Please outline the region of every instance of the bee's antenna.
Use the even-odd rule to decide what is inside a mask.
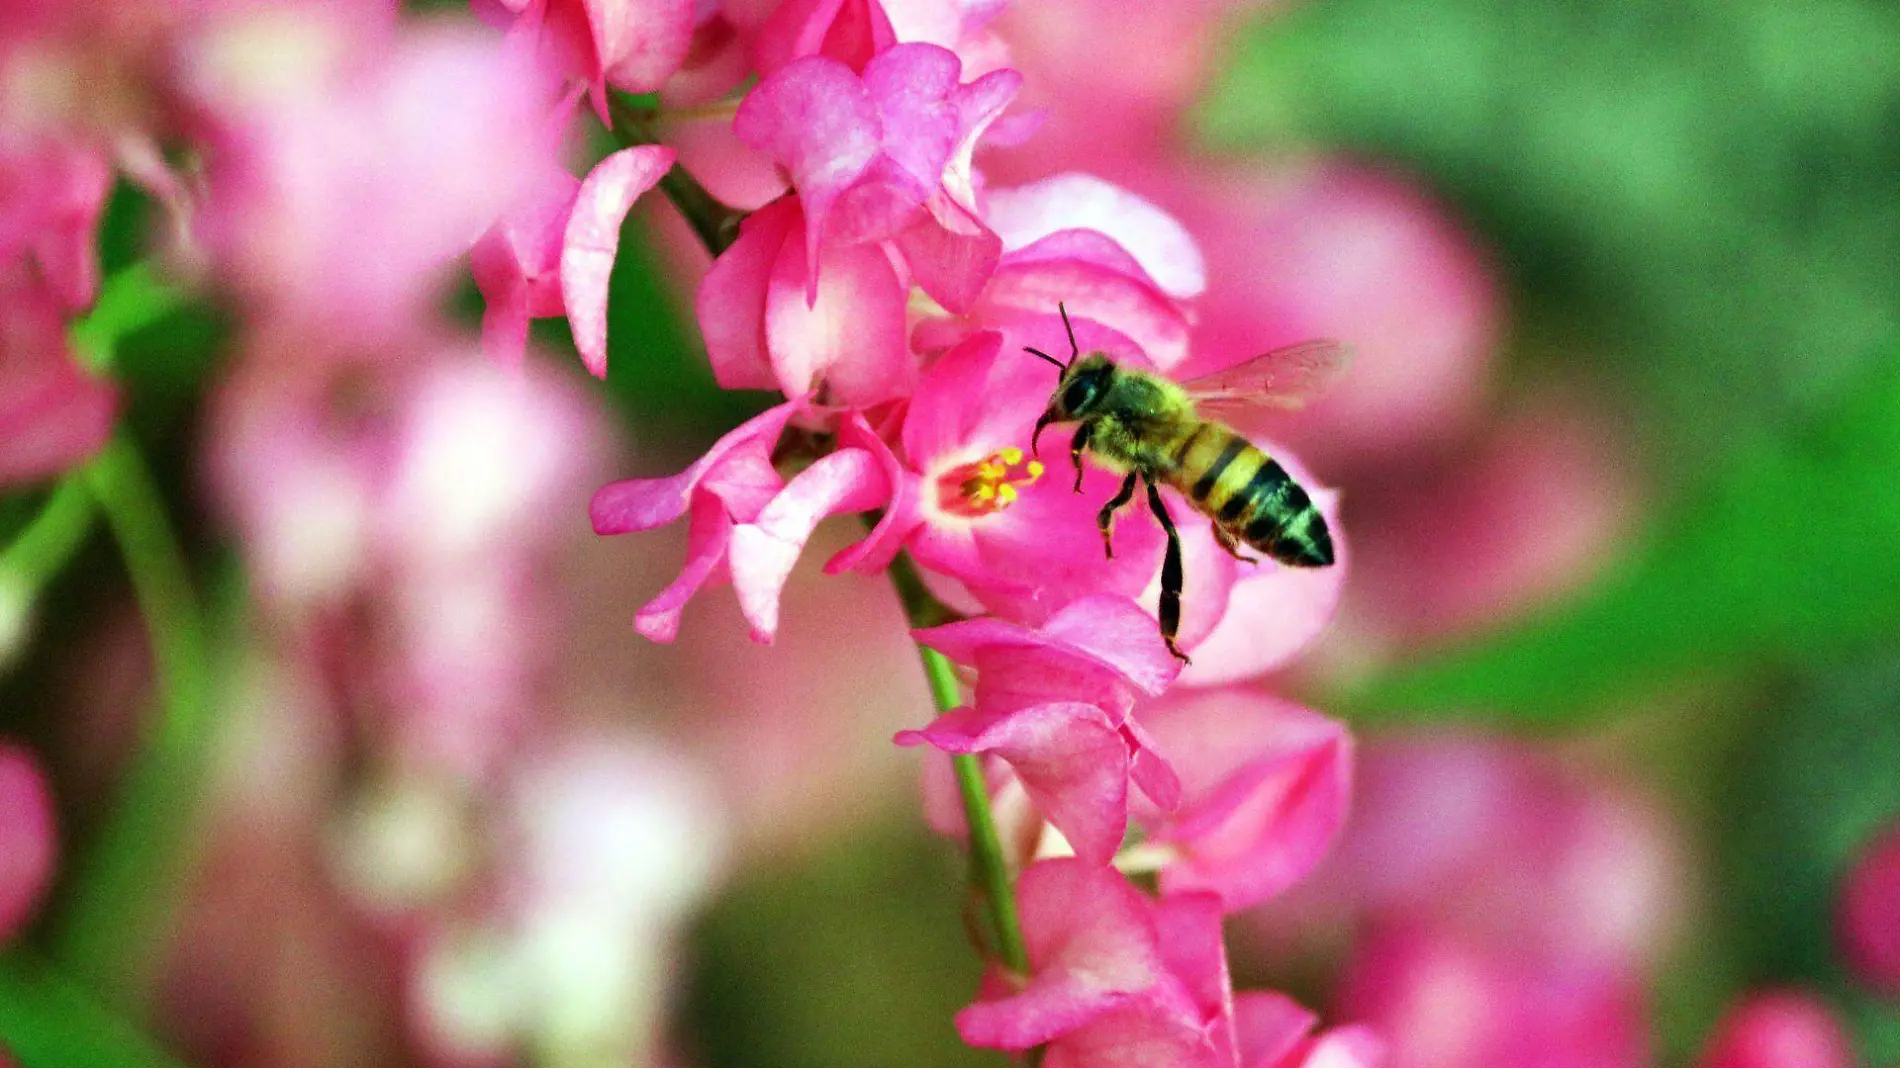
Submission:
[[[1067,371],[1067,365],[1046,353],[1031,347],[1025,347],[1025,351],[1057,366],[1059,370]]]
[[[1072,360],[1079,356],[1079,348],[1077,344],[1072,325],[1066,311],[1065,305],[1059,301],[1058,306],[1072,350]]]

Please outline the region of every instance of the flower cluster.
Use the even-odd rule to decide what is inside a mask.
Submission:
[[[1167,1063],[1258,1066],[1373,1063],[1380,1045],[1360,1030],[1313,1035],[1314,1017],[1276,995],[1234,995],[1219,938],[1221,916],[1279,895],[1316,865],[1345,819],[1352,743],[1336,721],[1242,684],[1287,662],[1323,629],[1340,592],[1344,563],[1312,571],[1236,557],[1182,492],[1159,490],[1180,532],[1181,660],[1163,642],[1157,619],[1167,535],[1145,507],[1119,519],[1107,554],[1095,519],[1122,479],[1076,449],[1038,456],[1033,438],[1058,382],[1048,365],[1024,350],[1101,352],[1127,367],[1165,374],[1193,360],[1192,328],[1206,273],[1194,234],[1155,204],[1106,180],[1071,171],[1004,187],[985,180],[979,153],[1027,137],[1031,123],[1011,109],[1024,83],[986,27],[987,5],[788,2],[760,21],[719,4],[655,38],[690,42],[673,68],[610,59],[629,44],[591,22],[592,50],[566,50],[571,97],[586,93],[625,136],[670,142],[624,149],[581,183],[535,198],[519,222],[491,231],[476,255],[493,347],[513,351],[526,314],[569,314],[586,365],[604,371],[604,332],[577,310],[576,261],[600,267],[627,202],[677,159],[700,188],[729,193],[738,224],[693,220],[716,254],[692,300],[714,376],[725,388],[777,390],[785,399],[729,433],[678,475],[613,482],[593,497],[595,531],[622,535],[686,521],[687,557],[676,579],[636,613],[635,628],[654,641],[674,641],[689,601],[715,579],[729,582],[756,642],[772,643],[780,628],[780,595],[822,520],[861,513],[867,530],[824,563],[826,572],[880,572],[904,556],[936,597],[968,618],[915,631],[916,640],[965,672],[968,700],[896,741],[939,751],[925,775],[932,822],[949,835],[966,832],[948,757],[973,761],[1002,820],[1027,960],[997,967],[957,1025],[970,1044],[1015,1050],[1046,1046],[1045,1064]],[[686,124],[666,120],[676,100],[710,100],[751,72],[759,76],[733,108]],[[523,13],[513,30],[554,49],[560,3]],[[1271,448],[1337,527],[1336,500],[1294,460]],[[659,93],[660,109],[645,114],[601,86]],[[1134,889],[1125,872],[1153,873],[1159,897]],[[613,192],[588,207],[596,181]]]

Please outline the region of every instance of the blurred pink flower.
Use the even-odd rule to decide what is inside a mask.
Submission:
[[[89,458],[109,437],[118,409],[118,393],[110,383],[91,377],[79,367],[68,344],[65,324],[52,298],[37,287],[0,288],[0,487],[55,475]]]
[[[541,575],[563,509],[576,509],[594,475],[583,458],[599,433],[594,412],[552,371],[530,365],[519,375],[495,367],[464,347],[412,340],[405,348],[369,353],[317,352],[318,359],[290,359],[281,350],[253,349],[216,397],[209,454],[214,495],[238,532],[260,600],[285,633],[312,644],[311,656],[354,665],[337,685],[373,715],[379,739],[412,763],[473,781],[487,775],[523,732],[535,706],[524,698],[547,651]],[[298,355],[312,355],[308,342],[298,335]]]
[[[1874,837],[1856,860],[1844,886],[1836,914],[1837,939],[1844,956],[1862,982],[1889,997],[1900,997],[1900,825],[1891,825]]]
[[[1210,283],[1194,332],[1196,358],[1183,373],[1201,373],[1270,349],[1322,336],[1350,342],[1356,353],[1348,377],[1306,411],[1255,426],[1292,445],[1329,474],[1346,464],[1381,460],[1442,441],[1465,426],[1482,402],[1502,313],[1496,285],[1473,239],[1425,192],[1395,176],[1336,162],[1304,170],[1233,170],[1197,183],[1171,184],[1162,198],[1203,243]]]
[[[256,9],[195,40],[186,57],[184,79],[207,122],[207,197],[202,225],[228,281],[267,310],[327,336],[346,335],[370,342],[403,334],[452,279],[446,266],[466,250],[546,166],[545,101],[552,97],[546,79],[472,29],[441,23],[402,23],[332,11],[292,7]]]
[[[1376,928],[1360,939],[1338,995],[1344,1014],[1364,1021],[1391,1042],[1387,1068],[1467,1068],[1473,1064],[1500,1068],[1643,1068],[1650,1063],[1642,984],[1637,974],[1626,968],[1552,967],[1532,950],[1479,946],[1449,931],[1420,926]]]
[[[1350,890],[1332,890],[1371,916],[1427,919],[1502,953],[1546,959],[1552,968],[1606,969],[1639,973],[1659,961],[1671,943],[1684,907],[1686,861],[1673,830],[1653,804],[1629,787],[1578,775],[1527,744],[1481,734],[1438,733],[1383,738],[1361,753],[1353,824],[1341,844],[1339,869]]]
[[[1181,778],[1181,805],[1170,812],[1140,812],[1137,816],[1147,833],[1146,844],[1166,851],[1160,876],[1164,893],[1213,892],[1231,913],[1279,894],[1312,871],[1331,847],[1345,819],[1352,778],[1352,741],[1340,724],[1307,709],[1256,691],[1226,689],[1214,691],[1177,693],[1138,709],[1138,719]]]
[[[1127,825],[1130,779],[1162,809],[1174,807],[1181,785],[1128,716],[1138,693],[1159,694],[1179,671],[1179,664],[1163,644],[1152,619],[1131,601],[1106,594],[1077,600],[1036,630],[993,618],[968,620],[914,633],[917,641],[978,670],[972,705],[946,713],[924,729],[898,733],[898,745],[929,744],[950,753],[990,753],[1009,765],[1033,802],[1086,862],[1106,866],[1119,848]]]
[[[552,1063],[653,1064],[674,988],[675,946],[682,927],[717,882],[725,865],[727,826],[706,772],[652,739],[617,733],[580,731],[553,738],[521,755],[512,770],[489,847],[498,859],[494,889],[476,908],[446,915],[426,937],[410,973],[411,1025],[426,1047],[451,1064],[501,1064],[512,1051],[531,1046]]]
[[[1717,1026],[1697,1063],[1698,1068],[1851,1068],[1858,1063],[1850,1037],[1835,1013],[1819,997],[1804,991],[1789,989],[1754,993],[1730,1009]]]
[[[65,313],[80,311],[92,303],[99,287],[99,269],[95,243],[97,225],[112,185],[113,169],[110,157],[98,147],[69,132],[16,132],[0,126],[0,277],[23,270],[37,277]],[[0,123],[4,123],[4,102],[0,102]]]
[[[1381,658],[1393,651],[1468,636],[1563,596],[1589,582],[1611,559],[1638,510],[1640,496],[1630,464],[1604,419],[1560,394],[1530,399],[1444,459],[1369,474],[1355,481],[1358,581],[1346,599],[1330,650],[1352,669],[1354,662]]]
[[[57,847],[53,801],[48,783],[36,759],[25,749],[0,741],[0,947],[6,944],[30,919],[51,880],[56,861]]]

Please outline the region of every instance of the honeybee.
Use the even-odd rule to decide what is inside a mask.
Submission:
[[[1120,365],[1102,352],[1081,353],[1064,307],[1059,306],[1073,353],[1067,364],[1033,347],[1025,351],[1059,367],[1062,376],[1032,434],[1032,453],[1044,429],[1053,423],[1078,422],[1070,450],[1076,469],[1075,492],[1081,492],[1083,453],[1090,453],[1101,466],[1126,474],[1120,488],[1096,516],[1108,556],[1113,557],[1112,528],[1115,513],[1133,499],[1138,483],[1145,483],[1148,504],[1167,536],[1159,602],[1159,627],[1169,650],[1185,663],[1190,659],[1176,646],[1184,575],[1179,534],[1158,488],[1164,484],[1177,490],[1210,520],[1215,539],[1237,559],[1259,562],[1240,551],[1243,544],[1291,567],[1325,567],[1334,563],[1334,549],[1326,521],[1310,497],[1275,459],[1228,426],[1201,413],[1234,414],[1264,406],[1297,407],[1331,381],[1345,365],[1350,350],[1336,341],[1319,340],[1281,348],[1203,378],[1177,383],[1161,375]]]

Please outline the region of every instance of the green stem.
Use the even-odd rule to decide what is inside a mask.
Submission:
[[[203,618],[182,550],[163,507],[163,499],[140,453],[128,438],[118,437],[85,469],[83,477],[119,547],[153,646],[159,712],[136,756],[121,797],[79,873],[59,942],[60,958],[114,1002],[135,1000],[156,960],[165,925],[166,890],[176,877],[174,845],[188,810],[191,785],[199,773],[208,718],[209,664]]]
[[[745,213],[723,205],[682,167],[675,165],[659,180],[659,187],[680,212],[713,256],[717,257],[735,242]],[[660,117],[658,112],[632,104],[617,94],[610,94],[609,109],[615,125],[615,135],[625,147],[660,143],[656,127]]]
[[[119,270],[106,279],[96,303],[83,320],[73,325],[70,336],[83,364],[96,373],[110,370],[119,340],[160,321],[184,305],[188,295],[185,290],[162,280],[153,266],[140,261]]]
[[[13,543],[0,552],[0,585],[17,582],[29,597],[61,571],[84,543],[93,521],[93,502],[85,488],[76,479],[66,479],[57,485],[38,513],[21,532]]]

